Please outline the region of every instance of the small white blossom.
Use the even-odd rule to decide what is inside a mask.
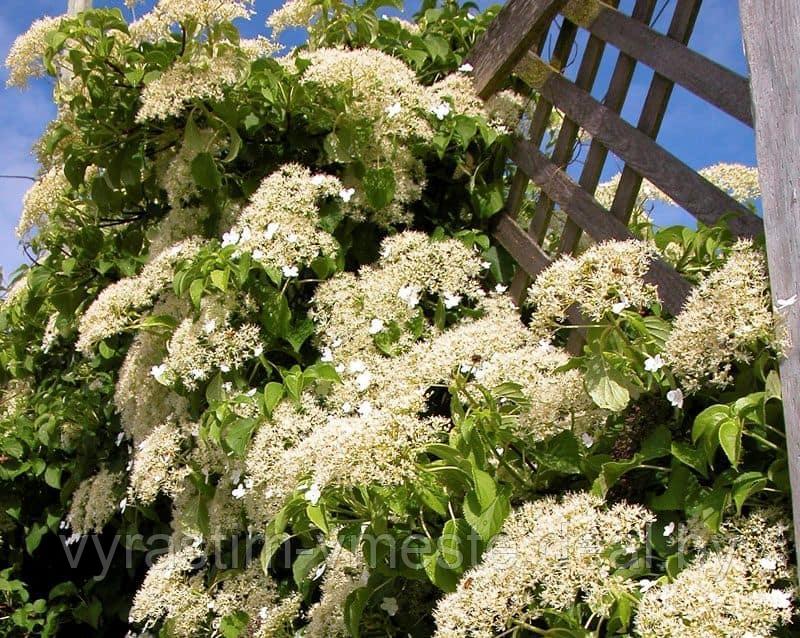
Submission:
[[[167,371],[167,365],[162,363],[162,364],[151,367],[151,374],[157,381],[161,382],[164,376]]]
[[[772,589],[766,596],[768,602],[774,609],[786,609],[790,607],[792,599],[791,595],[785,591],[777,589]]]
[[[441,102],[430,110],[436,116],[438,120],[444,120],[445,117],[450,114],[451,110],[449,105],[445,102]]]
[[[369,332],[371,335],[375,335],[379,333],[383,328],[383,321],[376,318],[369,322]]]
[[[245,487],[241,482],[232,492],[233,497],[237,499],[241,499],[246,495],[247,491]]]
[[[396,598],[392,597],[384,597],[382,603],[380,607],[390,616],[394,616],[398,613],[399,607]]]
[[[585,447],[589,448],[594,444],[594,440],[592,436],[585,432],[581,434],[581,440]]]
[[[123,498],[119,503],[119,508],[122,513],[124,513],[127,506],[127,498]]]
[[[363,417],[366,417],[372,414],[373,409],[372,404],[368,401],[362,401],[357,408],[358,414]]]
[[[764,557],[759,562],[760,567],[766,571],[775,571],[777,568],[777,562],[774,558],[770,557]]]
[[[490,266],[492,265],[491,262],[487,261],[482,261],[481,264],[482,268],[486,270],[487,270],[492,267]]]
[[[352,374],[356,374],[364,372],[366,370],[366,366],[363,361],[358,359],[354,359],[349,363],[348,367],[348,371]]]
[[[414,308],[420,303],[420,288],[412,285],[404,285],[398,292],[398,297],[405,302],[409,308]]]
[[[222,246],[224,247],[238,244],[240,240],[241,236],[239,232],[235,230],[232,230],[223,234],[222,242]]]
[[[402,108],[399,102],[396,102],[386,108],[385,111],[389,118],[393,118],[400,114]]]
[[[682,390],[679,388],[667,392],[666,397],[672,406],[679,408],[683,408],[684,396]]]
[[[297,243],[299,239],[298,235],[293,232],[289,232],[291,233],[287,233],[285,237],[287,242],[292,243]]]
[[[638,584],[639,588],[642,593],[646,592],[652,588],[657,585],[657,581],[649,579],[642,579]]]
[[[654,357],[650,357],[645,360],[644,367],[646,371],[651,372],[655,372],[662,368],[665,364],[664,360],[659,353]]]
[[[674,522],[671,522],[665,526],[663,530],[663,537],[667,537],[671,536],[674,532],[676,527]]]
[[[312,176],[311,180],[310,180],[313,185],[318,186],[322,185],[323,184],[325,180],[325,176],[317,174],[319,175],[316,175]]]
[[[309,503],[313,506],[317,505],[321,496],[321,489],[316,483],[311,485],[309,489],[305,492],[304,497]]]
[[[778,299],[776,305],[777,309],[780,310],[790,307],[796,303],[798,298],[798,294],[796,294],[786,299]]]
[[[333,359],[333,354],[331,348],[325,347],[322,351],[320,358],[322,362],[331,362]]]
[[[355,385],[358,391],[363,392],[367,390],[371,384],[372,380],[372,375],[369,371],[365,371],[357,376],[355,380]]]
[[[276,222],[270,222],[267,226],[266,230],[264,231],[263,235],[266,240],[272,240],[273,238],[280,228],[280,224]]]
[[[298,277],[299,273],[299,270],[297,266],[282,266],[282,274],[287,278],[291,278]]]
[[[352,198],[355,193],[355,188],[347,188],[340,190],[339,195],[342,200],[346,203],[350,202]]]
[[[462,295],[452,294],[446,293],[443,300],[445,308],[450,309],[457,307],[461,303],[462,299]]]
[[[116,446],[120,446],[125,437],[125,433],[123,432],[119,432],[116,438]]]
[[[344,414],[351,414],[353,411],[352,403],[346,402],[342,404],[341,408]]]
[[[612,305],[612,312],[617,315],[622,313],[626,308],[630,307],[630,303],[628,299],[623,295],[620,301]]]
[[[318,580],[325,572],[327,567],[327,563],[323,562],[319,565],[318,565],[311,580],[314,581]]]
[[[203,330],[206,334],[210,334],[215,331],[216,327],[216,321],[213,319],[204,322],[203,326]]]
[[[501,294],[507,291],[509,286],[498,283],[495,287],[494,289],[497,293]]]
[[[463,63],[458,69],[459,72],[466,73],[470,73],[475,69],[472,65],[468,63]]]

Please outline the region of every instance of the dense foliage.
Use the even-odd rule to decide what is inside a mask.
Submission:
[[[520,309],[505,295],[516,266],[491,237],[492,217],[501,210],[513,170],[506,156],[512,137],[526,123],[531,104],[516,79],[486,104],[474,95],[466,54],[496,13],[468,4],[425,2],[412,22],[379,15],[382,0],[353,5],[335,0],[293,0],[269,18],[273,38],[287,27],[308,26],[307,45],[284,53],[272,38],[242,39],[232,21],[250,16],[246,0],[160,0],[153,11],[130,23],[115,9],[39,21],[15,43],[7,62],[12,84],[24,85],[32,75],[53,75],[59,114],[37,147],[43,171],[25,200],[18,231],[33,258],[17,275],[0,306],[0,562],[0,636],[120,635],[127,630],[164,636],[550,636],[757,637],[794,635],[794,572],[778,360],[784,346],[779,311],[771,305],[762,247],[718,227],[657,229],[648,219],[647,202],[664,197],[646,183],[632,227],[639,240],[582,246],[580,254],[559,259],[533,282]],[[696,285],[682,313],[668,316],[646,274],[654,259],[667,260]],[[716,166],[704,174],[745,202],[758,197],[753,170]],[[600,203],[613,192],[614,180],[597,191]],[[579,309],[582,325],[567,323]]]

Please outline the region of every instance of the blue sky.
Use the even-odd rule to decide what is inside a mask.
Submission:
[[[660,143],[693,167],[698,169],[722,161],[755,165],[754,137],[750,129],[677,87],[659,137]],[[48,80],[36,80],[24,91],[4,88],[7,75],[4,68],[0,68],[0,130],[4,131],[0,173],[34,176],[38,168],[29,150],[55,112],[51,98],[52,86]],[[691,44],[692,48],[742,74],[746,74],[736,3],[731,0],[705,0]],[[0,179],[0,264],[7,275],[25,260],[14,234],[14,228],[20,213],[22,196],[31,183],[25,180]],[[0,54],[4,60],[15,37],[27,29],[32,21],[44,15],[59,15],[65,11],[67,0],[4,0],[0,9]],[[638,108],[646,93],[652,74],[648,69],[639,67],[623,114],[625,118],[634,123],[638,117]],[[274,0],[256,0],[258,14],[241,28],[249,35],[264,32],[264,18],[282,2]],[[690,223],[690,217],[681,211],[661,206],[655,213],[658,223]],[[604,57],[595,95],[602,96],[617,53],[610,48]],[[671,12],[669,6],[655,28],[664,32]],[[122,6],[122,0],[95,0],[95,6]],[[622,0],[620,7],[628,13],[634,0]],[[606,177],[617,171],[611,160],[606,171]],[[675,0],[664,0],[673,5]]]

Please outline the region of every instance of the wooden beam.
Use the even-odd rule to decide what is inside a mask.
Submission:
[[[515,145],[510,158],[556,203],[563,209],[569,212],[571,218],[597,241],[610,240],[626,240],[634,238],[627,226],[612,216],[599,203],[568,176],[561,168],[554,164],[537,148],[521,139]],[[654,260],[646,279],[657,286],[660,298],[667,310],[673,314],[679,313],[690,290],[690,284],[669,265],[660,260]],[[534,276],[538,271],[528,273]]]
[[[524,59],[517,71],[530,85],[569,117],[577,122],[595,138],[627,162],[635,171],[651,180],[655,185],[698,219],[707,224],[716,223],[723,215],[730,214],[729,226],[736,235],[753,236],[762,233],[762,221],[747,208],[719,189],[662,147],[644,133],[624,121],[619,115],[596,100],[588,93],[580,89],[537,57],[531,54]]]
[[[637,63],[636,59],[620,51],[611,77],[608,90],[603,100],[603,104],[608,108],[617,113],[621,113],[633,76]],[[608,154],[608,149],[596,140],[592,139],[579,180],[579,185],[592,195],[596,192]],[[571,220],[567,220],[561,236],[559,247],[559,253],[574,253],[578,246],[581,235],[581,228]],[[656,0],[638,0],[632,13],[632,19],[649,24],[655,10]]]
[[[800,161],[794,145],[800,137],[800,4],[796,0],[739,0],[742,28],[752,81],[757,150],[772,294],[775,301],[794,298],[800,291]],[[792,345],[780,365],[790,481],[791,485],[795,538],[800,538],[800,303],[795,303],[779,311],[788,329]]]
[[[656,72],[652,79],[639,119],[637,128],[652,139],[657,138],[673,89],[673,82]],[[642,183],[642,176],[629,165],[625,165],[610,209],[613,215],[627,223],[635,206]],[[702,0],[677,0],[675,10],[666,36],[686,46],[694,29]]]
[[[565,16],[597,37],[614,46],[673,82],[682,86],[707,102],[711,103],[738,120],[752,127],[749,84],[747,79],[697,53],[680,43],[623,14],[608,4],[599,0],[571,0],[562,11]]]
[[[92,8],[92,0],[68,0],[68,6],[67,13],[70,15],[75,15],[83,11],[88,10]]]
[[[486,32],[473,48],[466,60],[474,67],[473,75],[477,93],[485,99],[492,95],[510,75],[518,62],[536,42],[550,25],[552,21],[564,4],[565,0],[509,0],[498,14]]]

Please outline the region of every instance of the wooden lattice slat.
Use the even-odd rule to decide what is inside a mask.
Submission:
[[[497,89],[512,70],[534,90],[537,102],[528,139],[517,141],[511,157],[518,167],[496,235],[521,267],[512,283],[512,295],[520,301],[529,280],[550,263],[551,257],[541,247],[549,228],[553,210],[556,205],[568,216],[554,255],[573,252],[583,231],[596,241],[632,238],[627,226],[644,177],[703,223],[714,224],[724,217],[734,234],[753,237],[763,231],[761,219],[655,142],[675,81],[743,122],[750,123],[748,81],[686,48],[702,0],[678,0],[667,34],[661,35],[648,26],[655,8],[655,0],[638,0],[630,18],[617,10],[618,0],[510,0],[470,55],[477,91],[485,98]],[[678,313],[690,287],[685,280],[664,262],[654,262],[650,276],[670,312]],[[636,64],[642,62],[655,70],[636,128],[620,117]],[[624,160],[625,166],[609,211],[593,198],[609,152]],[[607,42],[620,50],[604,104],[595,99],[591,93]],[[578,25],[591,33],[574,82],[562,74]],[[529,47],[546,33],[558,12],[564,17],[550,65]],[[593,138],[585,164],[577,184],[566,172],[581,128]],[[527,233],[515,222],[530,179],[540,190]],[[565,115],[550,158],[539,149],[554,106]]]
[[[662,191],[705,224],[714,224],[725,214],[734,214],[728,225],[736,235],[753,236],[763,231],[761,221],[747,208],[705,179],[675,156],[661,147],[646,134],[626,122],[616,113],[599,102],[533,54],[528,54],[517,68],[517,73],[537,91],[613,152],[624,159],[631,168],[648,179]]]
[[[617,113],[621,113],[632,81],[637,62],[635,58],[621,51],[617,59],[603,104],[608,108]],[[608,156],[608,149],[596,140],[592,139],[579,180],[579,185],[591,194],[595,193],[600,182],[604,166]],[[562,233],[558,249],[559,254],[573,254],[577,248],[582,232],[580,227],[568,218]],[[652,19],[656,4],[656,0],[638,0],[632,13],[632,19],[647,23]]]
[[[580,0],[567,3],[563,10],[565,16],[594,35],[648,66],[661,75],[678,84],[747,125],[752,126],[752,119],[748,79],[743,77],[682,45],[687,38],[669,37],[662,35],[640,22],[621,13],[608,4],[595,0]]]

